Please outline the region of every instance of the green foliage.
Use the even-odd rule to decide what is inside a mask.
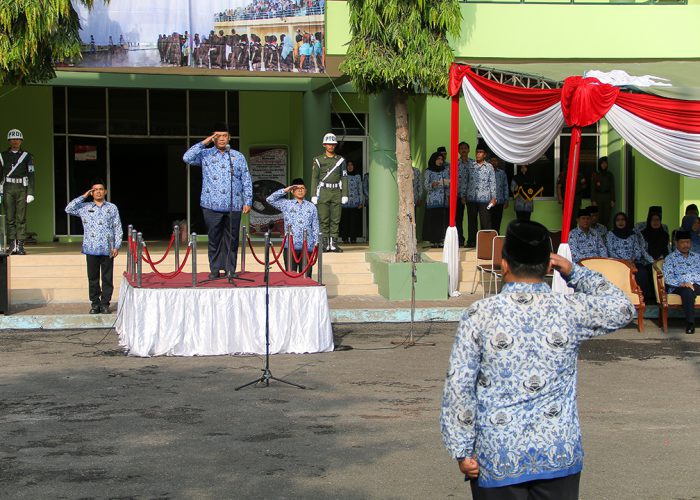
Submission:
[[[349,0],[350,14],[351,39],[345,61],[341,64],[341,70],[352,78],[356,87],[360,92],[370,94],[389,89],[413,93],[424,92],[446,96],[449,67],[455,58],[448,43],[448,36],[459,37],[461,18],[458,0]]]
[[[0,84],[24,85],[30,83],[47,81],[55,76],[54,62],[80,57],[79,18],[70,0],[0,0]],[[95,0],[77,0],[90,9]]]

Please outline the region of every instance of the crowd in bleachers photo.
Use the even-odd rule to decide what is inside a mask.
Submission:
[[[239,7],[235,9],[229,9],[218,13],[214,16],[216,22],[278,18],[284,18],[291,17],[323,14],[325,9],[325,0],[254,0],[245,7]]]

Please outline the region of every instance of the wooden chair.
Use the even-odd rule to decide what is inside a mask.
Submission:
[[[634,273],[637,272],[637,268],[630,262],[622,259],[604,258],[596,258],[584,258],[578,263],[584,266],[600,273],[612,283],[623,291],[638,312],[638,331],[642,332],[644,327],[643,320],[644,312],[646,307],[642,291],[635,279]]]
[[[491,283],[495,283],[495,292],[498,293],[498,285],[499,279],[502,279],[502,254],[505,241],[505,236],[497,236],[493,239],[492,254],[492,262],[489,269],[486,271],[490,274],[489,283],[489,294],[491,294]]]
[[[484,295],[484,289],[483,285],[484,275],[492,264],[493,250],[493,240],[499,234],[494,230],[478,230],[476,237],[476,258],[477,260],[473,280],[473,284],[471,294],[474,294],[478,283],[476,280],[477,273],[481,272],[482,298]]]
[[[659,310],[659,325],[666,333],[668,329],[668,309],[682,309],[682,301],[680,295],[672,293],[667,293],[663,273],[663,267],[664,259],[662,258],[654,262],[652,266],[652,277]],[[695,309],[700,309],[700,297],[696,297],[695,304]]]

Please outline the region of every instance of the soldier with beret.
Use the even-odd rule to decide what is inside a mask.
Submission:
[[[577,500],[584,454],[576,402],[577,357],[582,341],[614,331],[630,322],[635,310],[625,294],[598,273],[575,264],[551,252],[549,232],[542,224],[529,221],[513,221],[506,230],[502,266],[504,285],[500,294],[478,301],[467,310],[460,321],[450,359],[444,390],[441,414],[441,426],[443,441],[452,457],[457,460],[460,471],[469,479],[474,499],[548,498],[560,500]],[[556,269],[575,292],[571,295],[553,293],[543,279],[551,269]]]
[[[210,269],[209,279],[219,278],[221,271],[225,271],[227,276],[233,276],[236,270],[241,214],[249,213],[252,202],[252,181],[244,155],[230,147],[229,142],[230,138],[228,126],[224,124],[217,124],[212,134],[186,151],[183,157],[185,163],[202,167],[202,187],[200,203],[208,233],[208,253]]]
[[[346,160],[334,152],[337,145],[337,137],[331,133],[327,133],[323,139],[324,153],[314,158],[312,165],[311,191],[312,195],[311,201],[317,206],[320,222],[320,228],[324,238],[328,238],[324,244],[324,250],[334,252],[343,252],[338,244],[339,228],[343,205],[348,203],[348,188]]]
[[[22,149],[23,135],[19,129],[11,129],[7,135],[9,146],[8,150],[0,153],[0,168],[2,172],[0,182],[0,195],[4,212],[7,220],[7,235],[11,254],[20,255],[26,255],[24,244],[26,237],[26,215],[27,205],[34,200],[34,186],[35,168],[32,155]]]

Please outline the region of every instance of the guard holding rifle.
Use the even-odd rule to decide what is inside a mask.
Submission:
[[[8,132],[7,138],[9,145],[9,150],[0,153],[0,168],[2,172],[0,183],[0,194],[5,215],[7,219],[7,236],[11,246],[11,254],[25,255],[24,243],[26,238],[26,214],[27,204],[34,200],[34,165],[32,156],[29,152],[21,150],[21,145],[23,141],[23,133],[17,129],[13,129]]]
[[[321,232],[325,239],[324,246],[326,251],[337,252],[343,252],[337,243],[339,234],[339,227],[341,216],[342,206],[348,202],[348,192],[346,162],[343,157],[335,153],[337,142],[336,135],[329,133],[323,137],[324,154],[313,159],[311,188],[312,196],[311,201],[317,206],[320,223]]]

